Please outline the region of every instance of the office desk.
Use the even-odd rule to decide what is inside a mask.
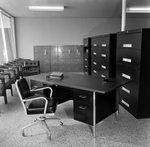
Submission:
[[[98,123],[107,117],[114,113],[116,114],[116,118],[118,119],[119,111],[119,96],[120,86],[124,85],[125,84],[130,81],[121,79],[117,79],[109,78],[109,81],[107,82],[102,81],[101,77],[94,77],[86,75],[77,74],[71,73],[64,73],[64,78],[62,79],[46,79],[46,77],[47,73],[42,73],[42,74],[31,76],[26,77],[30,83],[33,79],[33,81],[37,81],[43,83],[43,84],[52,85],[62,86],[67,88],[71,88],[73,91],[74,111],[74,119],[83,122],[92,126],[93,126],[93,136],[96,137],[96,124]]]

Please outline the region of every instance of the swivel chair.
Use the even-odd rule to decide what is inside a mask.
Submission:
[[[63,124],[59,118],[55,118],[51,116],[54,116],[57,106],[57,100],[54,96],[53,98],[52,95],[53,91],[51,87],[44,87],[31,90],[30,89],[28,84],[25,78],[21,78],[23,79],[18,79],[15,84],[16,86],[17,91],[22,104],[24,109],[25,113],[27,116],[40,115],[39,117],[34,120],[34,122],[22,128],[22,135],[25,136],[25,134],[24,130],[29,127],[35,125],[36,123],[40,123],[44,126],[45,126],[47,134],[48,139],[52,139],[51,138],[50,130],[46,122],[46,120],[59,120],[60,122],[61,127]],[[47,96],[42,93],[37,93],[37,91],[42,91],[46,89],[48,89],[50,90],[50,94],[48,95]]]

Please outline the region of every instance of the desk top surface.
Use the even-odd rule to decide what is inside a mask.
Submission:
[[[106,93],[116,89],[117,88],[129,82],[128,80],[118,79],[114,78],[110,78],[109,77],[108,82],[103,82],[101,77],[95,77],[87,75],[72,73],[64,73],[64,78],[62,79],[56,79],[52,78],[46,79],[46,76],[49,74],[47,73],[41,73],[41,74],[25,77],[28,79],[41,82],[46,84],[53,85],[57,85],[66,87],[70,88],[74,88],[76,89],[89,91],[93,92],[94,91],[96,92],[105,94]]]

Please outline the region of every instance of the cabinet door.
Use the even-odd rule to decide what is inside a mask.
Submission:
[[[80,59],[84,58],[82,57],[83,55],[83,48],[84,47],[80,46],[76,45],[78,46],[74,46],[74,58]]]

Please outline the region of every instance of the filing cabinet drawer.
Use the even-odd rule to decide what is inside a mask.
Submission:
[[[88,104],[91,105],[93,104],[93,96],[92,92],[85,91],[81,90],[74,90],[74,92],[73,96],[74,100],[83,102]]]
[[[108,70],[102,69],[100,69],[100,76],[103,77],[109,77],[109,73]]]
[[[128,110],[135,115],[136,115],[138,106],[138,98],[133,98],[135,97],[130,96],[126,93],[121,90],[120,95],[120,103],[124,108]]]
[[[137,83],[138,85],[139,81],[140,71],[139,70],[134,68],[133,66],[129,66],[118,64],[117,67],[117,76],[123,78],[130,80],[133,82]]]
[[[92,68],[97,69],[97,70],[100,69],[100,59],[97,57],[92,57],[92,63],[91,61]]]
[[[88,64],[88,57],[84,57],[84,63],[87,64]]]
[[[58,59],[65,59],[66,58],[66,54],[63,52],[58,52]]]
[[[120,88],[122,92],[126,93],[127,95],[131,96],[135,99],[138,97],[139,93],[139,88],[138,84],[136,84],[132,82],[129,83],[122,86],[120,87],[122,88]]]
[[[81,72],[82,71],[82,67],[81,64],[78,64],[74,65],[74,71],[77,72]]]
[[[51,59],[52,59],[56,60],[58,57],[57,53],[52,53],[51,55]]]
[[[109,49],[107,48],[101,48],[100,51],[100,57],[105,59],[109,59]]]
[[[109,36],[107,35],[103,35],[105,36],[101,36],[100,39],[100,48],[108,48],[109,46]]]
[[[58,49],[56,46],[50,46],[50,50],[51,54],[56,54]]]
[[[126,64],[136,66],[139,68],[140,66],[141,52],[141,50],[135,50],[131,49],[133,50],[127,49],[118,49],[117,52],[117,63]]]
[[[93,125],[93,107],[90,105],[85,104],[75,101],[74,102],[74,119],[79,121],[82,122],[87,123],[85,124]]]
[[[94,69],[92,68],[91,74],[93,75],[91,76],[99,76],[100,74],[100,70]]]
[[[100,61],[100,69],[110,70],[109,69],[109,61],[107,59],[103,59],[101,57],[99,63]]]
[[[141,41],[142,35],[139,31],[139,33],[131,33],[121,34],[117,34],[117,48],[122,49],[122,48],[135,49],[141,49]]]

